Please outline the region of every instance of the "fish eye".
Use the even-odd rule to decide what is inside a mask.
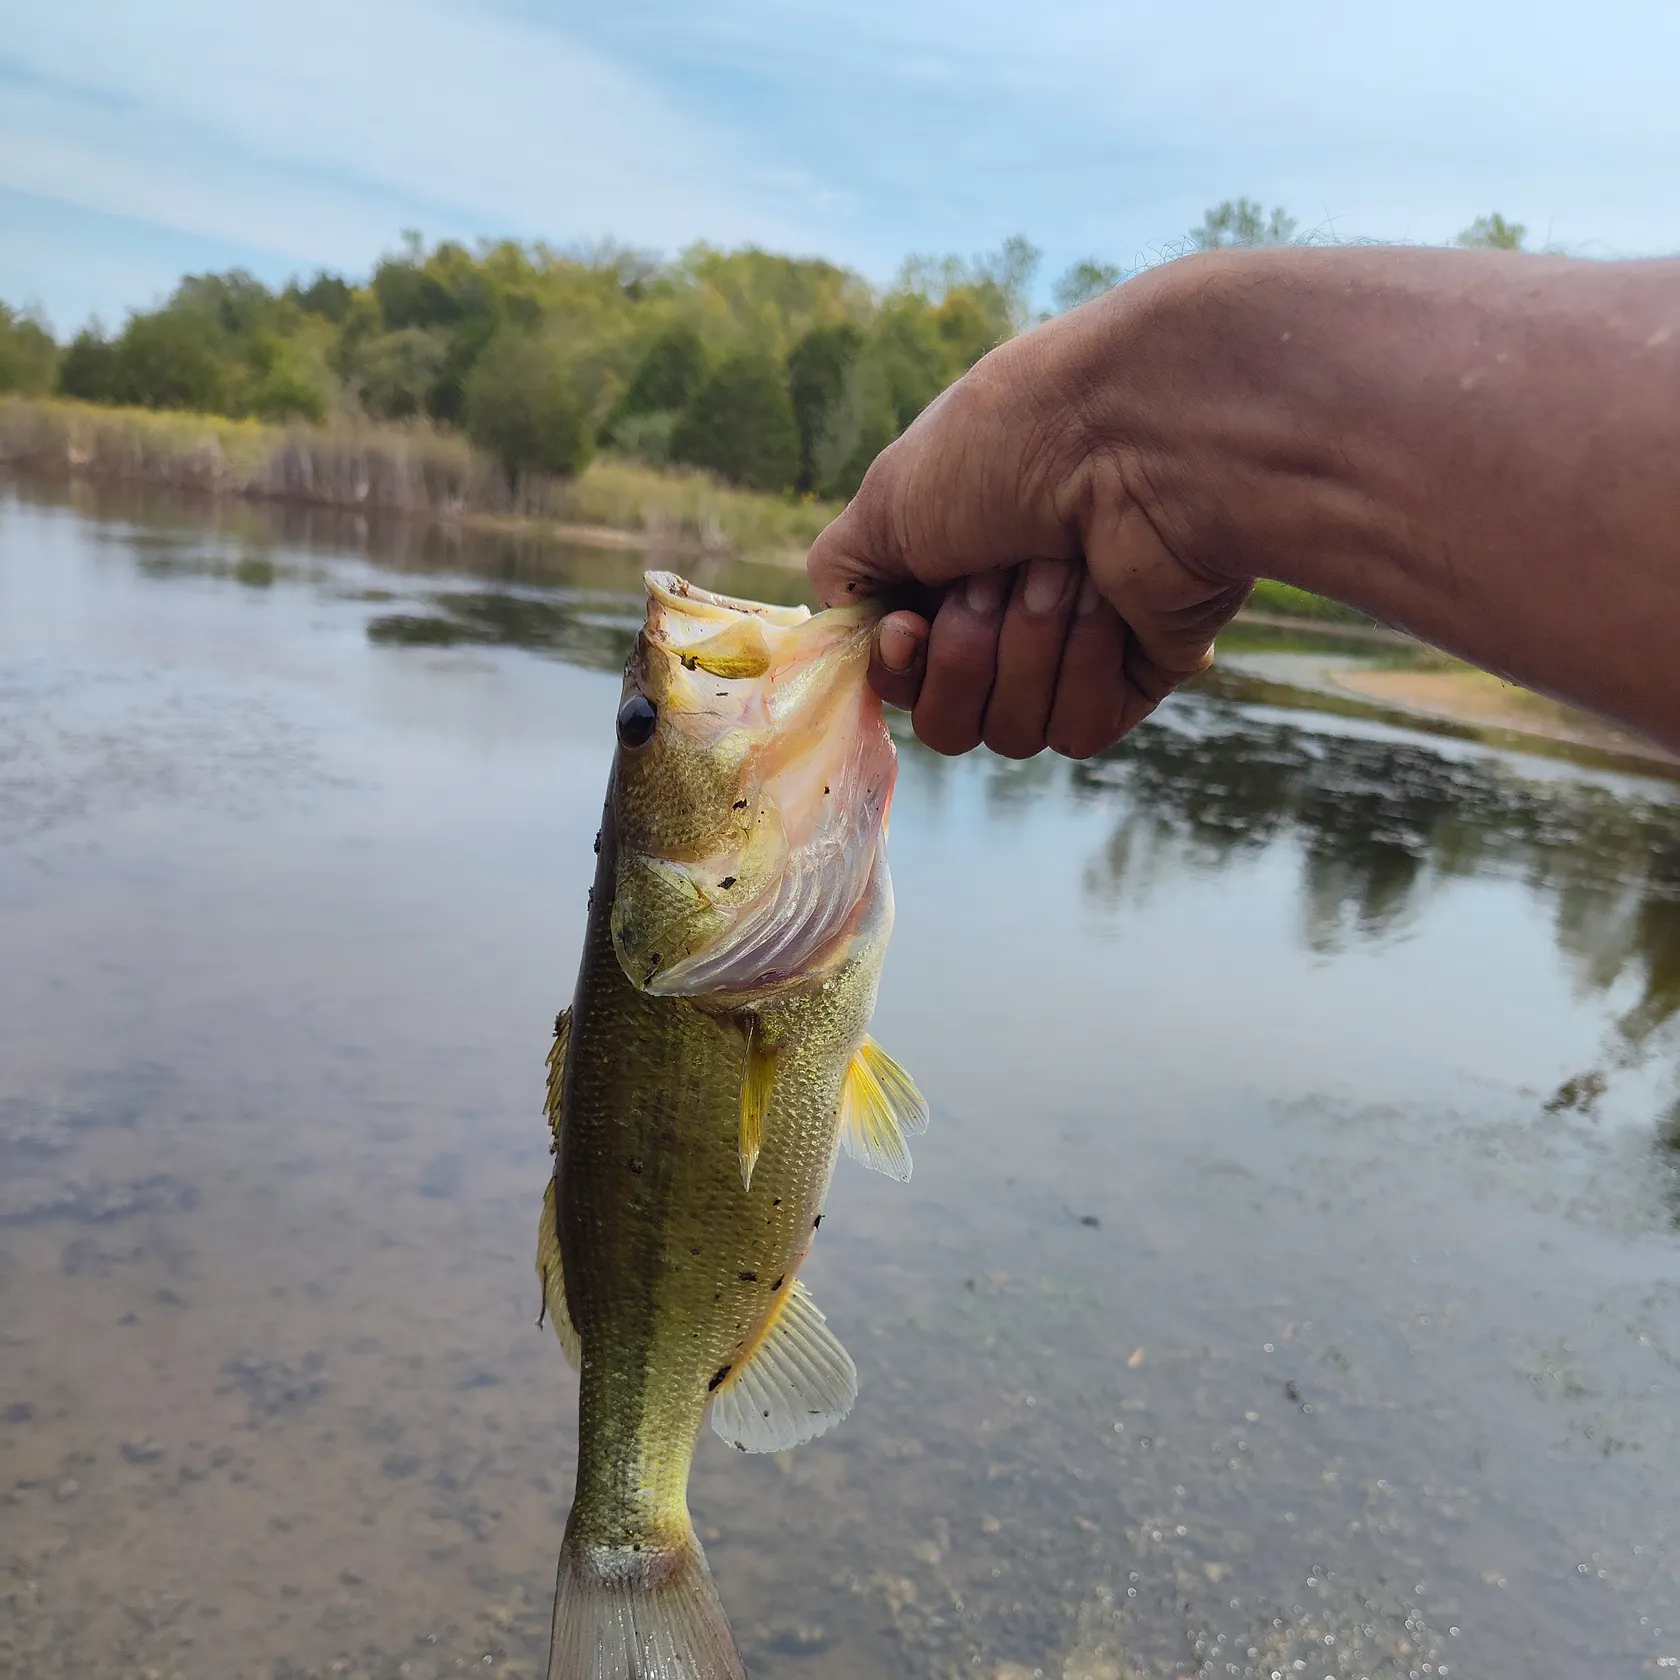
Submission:
[[[621,747],[630,752],[645,746],[652,737],[657,721],[657,711],[652,702],[639,692],[630,695],[619,708],[616,721],[617,737]]]

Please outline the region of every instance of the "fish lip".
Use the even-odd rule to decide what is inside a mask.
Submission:
[[[791,627],[805,622],[812,616],[809,609],[801,605],[788,607],[738,598],[707,590],[669,571],[649,570],[642,575],[649,600],[650,617],[655,606],[683,616],[696,616],[694,606],[711,607],[761,619],[772,624]]]
[[[690,618],[712,616],[694,608],[710,608],[759,619],[778,628],[794,628],[819,620],[836,630],[851,622],[858,628],[871,628],[899,602],[892,596],[873,596],[824,609],[814,614],[805,605],[781,606],[739,598],[706,589],[666,570],[649,570],[642,575],[649,600],[647,618],[650,626],[664,613]]]

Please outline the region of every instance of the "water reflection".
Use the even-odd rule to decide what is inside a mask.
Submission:
[[[414,646],[452,646],[464,644],[517,647],[552,654],[594,670],[620,670],[632,648],[640,619],[627,613],[622,594],[606,601],[555,600],[496,592],[455,592],[431,596],[432,613],[390,613],[369,620],[366,633],[372,643]]]
[[[1074,786],[1088,799],[1119,799],[1120,814],[1102,851],[1088,864],[1084,883],[1093,900],[1111,906],[1148,891],[1163,857],[1179,867],[1218,871],[1238,856],[1285,844],[1299,856],[1298,889],[1304,939],[1325,955],[1402,933],[1448,882],[1494,876],[1520,881],[1547,910],[1556,942],[1582,989],[1602,993],[1631,988],[1634,997],[1615,1018],[1619,1057],[1634,1058],[1680,1013],[1680,802],[1670,785],[1649,781],[1595,779],[1471,750],[1454,750],[1384,730],[1264,714],[1187,696],[1105,757],[1072,771]],[[1603,1091],[1603,1081],[1584,1074],[1560,1095],[1565,1106],[1589,1111]]]

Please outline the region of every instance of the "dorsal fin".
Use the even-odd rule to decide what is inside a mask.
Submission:
[[[903,1068],[872,1039],[866,1036],[852,1060],[841,1091],[841,1138],[848,1154],[859,1163],[904,1183],[911,1179],[912,1159],[905,1137],[925,1132],[930,1115],[927,1103]]]
[[[542,1287],[543,1313],[552,1323],[568,1362],[576,1369],[580,1361],[580,1340],[570,1318],[566,1300],[558,1221],[558,1168],[546,1187],[540,1223],[536,1268]],[[557,1015],[554,1042],[548,1055],[545,1105],[551,1133],[551,1148],[557,1158],[563,1119],[563,1093],[565,1061],[569,1037],[570,1009]]]
[[[563,1086],[566,1056],[569,1039],[571,1009],[567,1008],[557,1013],[554,1030],[554,1040],[546,1060],[547,1076],[545,1095],[545,1109],[551,1132],[551,1152],[557,1149],[562,1123]]]
[[[743,1452],[772,1452],[797,1446],[825,1432],[848,1413],[857,1395],[856,1368],[802,1284],[794,1280],[750,1355],[735,1369],[713,1398],[711,1416],[713,1430],[725,1441]]]

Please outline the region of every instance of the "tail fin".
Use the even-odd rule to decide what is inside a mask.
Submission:
[[[678,1550],[657,1552],[575,1546],[568,1535],[560,1560],[547,1680],[746,1680],[745,1670],[697,1540]]]

